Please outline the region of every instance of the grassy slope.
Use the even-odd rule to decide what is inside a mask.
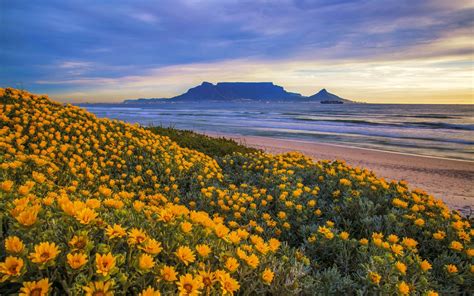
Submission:
[[[202,152],[207,155],[214,157],[220,157],[234,153],[251,153],[259,151],[254,148],[247,147],[238,143],[234,140],[222,137],[216,138],[205,135],[188,130],[181,130],[170,127],[161,127],[156,126],[145,128],[156,134],[168,137],[182,147],[184,147]]]

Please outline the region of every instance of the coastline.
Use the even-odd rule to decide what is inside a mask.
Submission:
[[[366,168],[375,172],[377,176],[390,180],[406,180],[412,189],[418,188],[427,192],[437,198],[441,198],[450,208],[458,210],[465,215],[470,215],[474,208],[474,162],[467,160],[462,160],[416,155],[387,151],[332,144],[256,136],[245,136],[229,134],[205,133],[210,136],[231,138],[244,145],[261,149],[267,152],[277,154],[292,151],[298,151],[316,160],[343,160],[353,166]]]

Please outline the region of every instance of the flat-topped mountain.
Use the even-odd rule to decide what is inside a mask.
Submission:
[[[237,100],[241,99],[254,100],[264,100],[300,98],[300,94],[291,93],[286,91],[283,87],[276,85],[271,82],[220,82],[215,85],[208,82],[204,82],[200,85],[190,89],[184,94],[177,96],[171,99],[188,100],[202,99],[219,100]]]
[[[189,89],[186,93],[167,99],[163,98],[139,99],[135,99],[125,100],[124,103],[153,103],[167,101],[225,101],[248,100],[283,101],[291,101],[295,100],[300,101],[318,101],[322,103],[334,103],[338,104],[347,103],[352,103],[352,101],[341,98],[328,92],[324,89],[312,96],[308,97],[302,95],[298,93],[288,92],[282,87],[271,82],[221,82],[214,84],[208,82],[204,82],[200,85]]]

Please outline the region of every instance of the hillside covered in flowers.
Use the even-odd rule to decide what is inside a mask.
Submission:
[[[350,167],[343,162],[313,161],[298,153],[271,155],[259,151],[215,156],[182,147],[169,139],[138,126],[114,120],[100,119],[78,107],[56,103],[48,98],[13,89],[0,89],[1,112],[0,141],[0,295],[48,295],[277,295],[379,294],[404,295],[468,294],[474,292],[474,249],[471,241],[474,231],[469,221],[426,192],[409,189],[405,182],[387,182],[365,169]]]

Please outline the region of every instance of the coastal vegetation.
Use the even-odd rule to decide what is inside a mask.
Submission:
[[[0,141],[0,294],[41,295],[175,295],[266,295],[388,294],[402,295],[470,294],[474,285],[474,250],[471,238],[474,234],[471,222],[430,194],[410,187],[403,181],[386,181],[368,170],[349,166],[342,161],[314,161],[298,153],[274,155],[243,147],[235,142],[161,128],[147,129],[115,120],[100,119],[76,106],[59,104],[48,98],[13,89],[0,89],[1,112]]]
[[[212,137],[189,130],[182,130],[171,127],[155,126],[145,128],[156,134],[168,137],[182,147],[196,150],[212,157],[220,157],[236,153],[251,153],[256,152],[259,150],[237,143],[235,140],[223,137]]]

